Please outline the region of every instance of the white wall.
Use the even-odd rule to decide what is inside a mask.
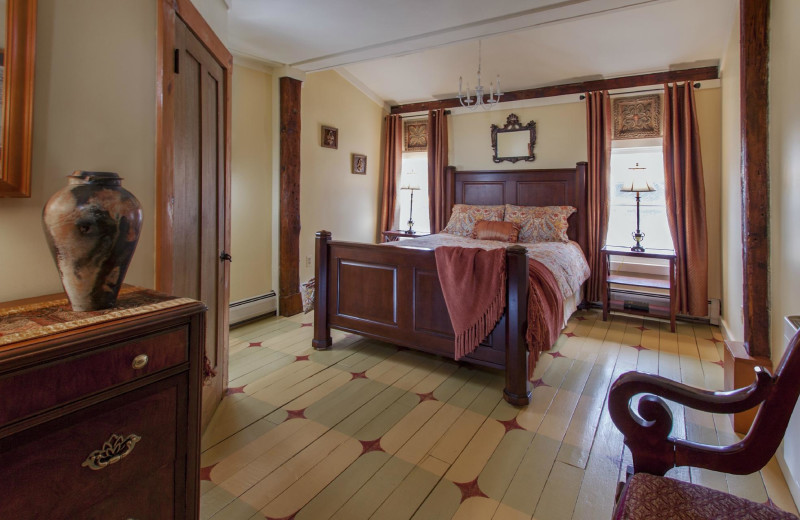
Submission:
[[[333,239],[363,242],[374,242],[378,225],[381,180],[383,109],[333,70],[307,75],[302,87],[301,108],[301,182],[300,283],[313,277],[313,263],[315,232],[324,229],[332,232]],[[338,128],[338,150],[320,147],[321,125]],[[351,174],[351,155],[354,153],[367,155],[367,175]]]
[[[503,109],[502,106],[492,110],[451,115],[449,120],[450,138],[450,164],[462,170],[566,168],[574,167],[577,161],[587,161],[586,102],[580,102],[576,94],[576,102],[514,109]],[[536,160],[532,162],[521,161],[516,163],[505,162],[497,163],[492,162],[493,152],[491,145],[491,125],[504,126],[510,113],[516,114],[523,125],[532,120],[536,122],[537,138],[534,148]]]
[[[741,212],[741,173],[740,87],[739,21],[737,15],[733,25],[725,56],[720,67],[722,98],[722,134],[721,217],[722,259],[722,285],[723,291],[721,324],[726,338],[741,342],[744,338],[743,320],[742,316],[743,290]]]
[[[62,291],[58,273],[48,250],[41,227],[41,211],[48,198],[66,184],[65,176],[77,169],[118,172],[124,178],[123,185],[142,202],[144,217],[143,231],[125,282],[148,287],[154,287],[155,111],[156,2],[119,0],[38,0],[32,164],[32,196],[28,199],[0,199],[0,297],[2,301]]]
[[[244,66],[236,65],[233,72],[232,111],[232,135],[231,252],[234,260],[231,264],[231,291],[230,300],[234,302],[268,293],[272,290],[272,161],[273,157],[272,104],[272,77],[269,73]]]

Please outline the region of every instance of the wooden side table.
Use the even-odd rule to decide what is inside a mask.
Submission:
[[[382,234],[384,242],[391,242],[396,241],[401,238],[416,238],[424,236],[427,236],[431,233],[425,233],[413,231],[409,232],[408,230],[392,230],[390,231],[383,231]]]
[[[676,284],[676,255],[673,250],[657,249],[649,249],[643,252],[631,251],[629,247],[615,246],[606,246],[600,251],[604,254],[603,271],[602,275],[606,284],[606,289],[603,302],[603,321],[607,320],[609,311],[616,310],[628,313],[670,319],[670,331],[675,332],[677,311]],[[612,283],[613,284],[635,287],[663,289],[668,290],[669,298],[669,313],[660,312],[649,309],[640,309],[623,306],[612,309],[610,297]],[[667,276],[634,273],[625,275],[619,274],[612,274],[610,267],[610,259],[611,255],[639,258],[659,259],[668,260],[669,264],[669,271]]]

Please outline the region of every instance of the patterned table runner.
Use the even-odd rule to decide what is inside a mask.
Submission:
[[[158,310],[178,306],[196,301],[189,298],[179,298],[150,290],[136,287],[123,287],[119,295],[116,307],[107,310],[77,312],[72,310],[70,303],[66,298],[4,309],[0,309],[0,346],[24,340],[41,337],[119,318],[144,314]]]

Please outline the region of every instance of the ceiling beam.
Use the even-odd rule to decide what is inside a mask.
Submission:
[[[580,94],[592,91],[640,87],[674,82],[711,80],[719,78],[719,71],[717,66],[705,67],[629,76],[557,85],[507,92],[503,94],[501,103],[506,102],[574,94]],[[392,114],[426,111],[434,109],[461,107],[461,103],[457,97],[448,99],[398,105],[391,108]]]

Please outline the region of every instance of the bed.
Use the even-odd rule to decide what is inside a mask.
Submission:
[[[313,347],[319,350],[331,348],[330,328],[334,328],[418,350],[453,358],[454,334],[439,281],[433,249],[413,245],[420,239],[405,240],[397,247],[375,244],[333,241],[330,232],[321,231],[316,233],[316,297]],[[578,210],[569,217],[568,238],[578,244],[585,255],[587,239],[586,191],[585,187],[586,163],[578,163],[575,168],[501,171],[458,171],[450,166],[446,173],[446,208],[452,208],[454,204],[540,206],[573,206]],[[506,248],[506,302],[504,314],[494,329],[475,351],[459,360],[505,370],[504,399],[514,405],[528,405],[530,397],[528,353],[526,342],[528,287],[528,263],[525,247],[509,244]]]

